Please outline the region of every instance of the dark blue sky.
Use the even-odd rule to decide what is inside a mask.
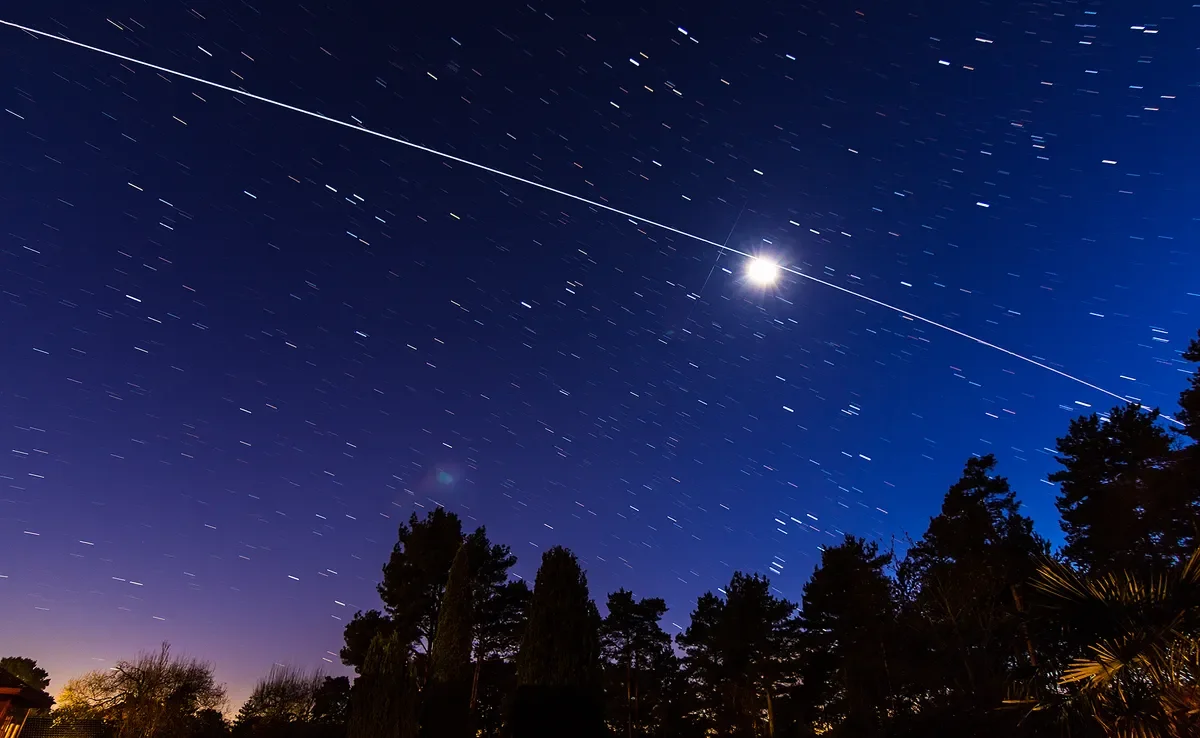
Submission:
[[[743,279],[744,259],[682,236],[390,142],[21,31],[0,27],[0,327],[4,357],[0,397],[0,622],[0,651],[38,658],[61,687],[67,678],[165,640],[214,662],[237,698],[276,661],[337,671],[342,627],[356,609],[378,605],[373,589],[400,520],[442,503],[513,547],[528,578],[546,547],[564,542],[585,560],[595,599],[620,586],[668,598],[670,622],[683,625],[696,595],[725,583],[735,568],[768,572],[781,593],[796,600],[821,546],[849,531],[886,541],[919,533],[970,454],[995,453],[1044,534],[1057,537],[1047,450],[1072,416],[1115,401],[1066,378],[791,274],[766,292]],[[441,6],[401,12],[359,3],[85,3],[47,0],[3,18],[419,143],[787,264],[1170,411],[1187,369],[1177,355],[1200,324],[1197,239],[1197,12],[1183,4],[836,4]]]

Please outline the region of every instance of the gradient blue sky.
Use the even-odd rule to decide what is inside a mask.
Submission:
[[[0,335],[4,336],[0,398],[0,622],[0,651],[38,658],[60,688],[67,678],[164,641],[214,662],[236,701],[276,661],[344,672],[334,655],[352,611],[377,605],[374,586],[400,520],[441,503],[512,547],[527,578],[548,546],[565,542],[583,558],[596,599],[621,585],[669,600],[669,622],[683,625],[696,595],[725,583],[736,568],[769,572],[778,591],[796,600],[821,546],[849,531],[886,541],[920,533],[969,454],[995,453],[1044,535],[1057,536],[1047,448],[1075,414],[1111,407],[1111,398],[1016,359],[792,275],[767,291],[745,282],[741,257],[582,204],[381,140],[19,31],[0,27],[0,216]],[[11,20],[400,136],[760,254],[1061,368],[1090,382],[1170,409],[1185,379],[1178,354],[1198,326],[1196,8],[1150,3],[1047,5],[933,3],[911,12],[891,4],[783,3],[424,7],[416,14],[355,3],[85,3],[50,0],[8,12]]]

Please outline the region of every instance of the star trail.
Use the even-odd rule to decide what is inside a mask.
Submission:
[[[751,280],[766,285],[776,282],[778,272],[783,271],[834,289],[960,336],[1057,374],[1065,378],[1124,402],[1135,401],[1128,396],[1120,395],[1038,361],[924,317],[901,309],[846,288],[809,275],[795,268],[778,264],[765,257],[761,258],[706,238],[527,179],[395,137],[270,99],[142,61],[6,21],[0,19],[0,24],[19,29],[31,34],[59,41],[226,91],[376,136],[406,146],[476,168],[622,215],[632,220],[651,225],[749,259],[748,274]],[[990,207],[987,203],[977,202],[979,206]]]
[[[822,546],[850,532],[898,545],[922,529],[968,455],[993,453],[1044,534],[1055,538],[1051,447],[1071,417],[1129,400],[1170,410],[1189,370],[1178,354],[1200,324],[1196,208],[1197,8],[1179,5],[867,5],[748,3],[735,8],[577,3],[406,11],[363,4],[81,4],[50,0],[0,18],[0,213],[0,326],[5,340],[0,412],[0,618],[20,625],[1,649],[29,651],[62,682],[162,641],[214,661],[236,698],[277,661],[345,673],[336,656],[349,617],[378,603],[374,587],[402,519],[443,505],[513,547],[520,576],[532,577],[542,550],[567,543],[585,563],[595,598],[621,585],[667,599],[672,631],[685,625],[690,602],[740,569],[769,573],[778,592],[795,599]]]

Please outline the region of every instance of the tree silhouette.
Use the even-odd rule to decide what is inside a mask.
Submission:
[[[7,671],[35,689],[46,690],[50,683],[50,677],[46,670],[38,666],[36,661],[26,657],[10,656],[0,659],[0,669]]]
[[[488,685],[481,685],[487,661],[515,657],[525,626],[525,619],[532,595],[527,584],[521,580],[509,581],[509,571],[516,561],[508,546],[489,543],[485,529],[480,527],[465,540],[470,554],[471,607],[474,667],[472,675],[469,705],[473,713],[485,710],[496,712],[502,708],[497,704],[479,704],[481,694],[491,694],[495,691]],[[499,676],[497,669],[488,669],[488,676]]]
[[[422,519],[413,513],[407,524],[399,525],[398,537],[377,589],[384,606],[384,613],[374,610],[358,612],[344,630],[345,644],[340,653],[342,662],[361,671],[369,645],[376,635],[395,633],[409,648],[412,655],[428,655],[436,634],[442,600],[451,566],[460,547],[465,543],[470,550],[473,611],[479,614],[472,624],[475,639],[482,643],[502,639],[502,635],[489,630],[494,622],[502,632],[507,624],[493,618],[499,591],[507,586],[508,572],[516,560],[507,546],[491,544],[482,526],[464,538],[461,521],[458,516],[439,507]],[[418,671],[421,686],[428,675],[428,659],[415,658],[414,663],[426,665]]]
[[[211,665],[195,659],[171,657],[169,644],[164,643],[158,652],[144,652],[134,659],[118,661],[112,669],[91,672],[68,682],[58,698],[59,708],[72,717],[101,719],[122,735],[143,738],[172,738],[186,733],[202,711],[221,709],[225,699],[224,687],[215,682]]]
[[[410,647],[397,632],[377,635],[368,650],[362,672],[352,687],[350,701],[350,718],[347,731],[348,738],[414,738],[419,734],[417,717],[419,697],[412,668]]]
[[[195,716],[191,726],[186,734],[187,738],[225,738],[231,735],[231,726],[222,713],[218,710],[209,708],[198,711]]]
[[[1067,546],[1052,557],[991,455],[968,459],[927,528],[898,563],[875,542],[849,535],[824,549],[797,606],[779,595],[765,576],[735,572],[726,588],[699,596],[687,628],[672,642],[660,625],[667,603],[620,589],[610,594],[601,620],[577,556],[561,546],[544,552],[533,589],[508,575],[516,559],[507,546],[490,543],[483,527],[465,536],[458,517],[440,508],[403,524],[378,589],[384,609],[358,612],[346,627],[342,657],[360,676],[317,679],[294,670],[273,669],[242,708],[236,730],[249,738],[479,738],[597,738],[609,733],[660,738],[912,738],[941,735],[993,738],[1109,737],[1182,738],[1200,734],[1200,443],[1200,374],[1193,374],[1180,397],[1182,431],[1172,434],[1156,412],[1133,406],[1075,419],[1058,443],[1057,502]],[[58,732],[96,728],[73,718],[102,720],[117,738],[219,738],[231,732],[218,711],[224,696],[207,663],[172,657],[163,649],[68,682],[52,719]],[[0,663],[37,687],[49,678],[31,659],[9,657]],[[1182,355],[1200,363],[1200,337]]]
[[[334,677],[326,676],[314,693],[312,719],[315,723],[332,728],[328,732],[335,735],[344,733],[349,716],[349,701],[351,689],[350,680],[344,676]]]
[[[892,662],[896,657],[893,640],[896,636],[898,606],[884,569],[891,563],[891,554],[880,554],[877,545],[848,535],[840,545],[823,549],[820,562],[804,589],[800,618],[802,657],[799,694],[810,711],[807,720],[816,729],[834,736],[880,736],[892,705]]]
[[[919,721],[978,734],[1011,731],[1015,719],[1009,712],[998,712],[1014,674],[1028,672],[1035,657],[1023,625],[1021,589],[1034,573],[1038,559],[1048,551],[1048,544],[1034,533],[1032,520],[1019,512],[1019,505],[1005,478],[994,475],[996,459],[990,455],[968,459],[961,479],[947,490],[939,515],[933,517],[923,537],[911,547],[900,567],[900,578],[909,595],[902,618],[910,651],[908,657]]]
[[[473,592],[470,563],[471,547],[468,543],[462,543],[451,567],[440,608],[436,634],[430,653],[430,677],[423,696],[423,717],[420,734],[429,738],[465,738],[470,735],[470,712],[472,636],[472,620]]]
[[[513,738],[550,738],[567,734],[589,738],[605,734],[600,680],[599,615],[589,596],[587,580],[574,554],[562,547],[554,547],[544,553],[536,578],[527,627],[517,656],[517,684],[509,725]]]
[[[1168,533],[1169,538],[1178,540],[1181,548],[1192,551],[1200,546],[1200,442],[1200,371],[1193,371],[1188,380],[1188,385],[1179,396],[1179,411],[1176,415],[1176,420],[1183,424],[1178,433],[1193,442],[1180,448],[1175,460],[1174,467],[1166,483],[1171,508],[1176,512],[1173,529]],[[1183,352],[1182,358],[1194,364],[1200,363],[1200,333]]]
[[[344,629],[344,644],[340,651],[340,658],[344,665],[353,667],[355,671],[361,673],[370,646],[375,636],[391,634],[392,620],[377,610],[372,609],[365,612],[358,611]]]
[[[259,680],[248,699],[241,707],[234,724],[234,731],[236,735],[260,738],[283,738],[299,732],[313,720],[317,692],[322,686],[325,677],[318,673],[307,673],[295,667],[273,665],[267,676]]]
[[[476,631],[470,704],[479,729],[490,735],[497,731],[503,723],[507,698],[515,686],[516,673],[514,661],[525,629],[532,593],[527,583],[521,580],[514,580],[492,589],[489,596],[477,602],[475,613]]]
[[[1046,561],[1032,583],[1040,596],[1038,605],[1068,625],[1085,645],[1065,667],[1050,674],[1058,682],[1052,689],[1026,690],[1015,702],[1055,716],[1060,724],[1098,727],[1106,736],[1136,736],[1140,738],[1177,738],[1200,735],[1200,548],[1188,560],[1165,575],[1150,575],[1140,572],[1114,572],[1096,577],[1083,574],[1060,562]]]
[[[764,577],[736,572],[721,597],[709,592],[699,598],[689,626],[676,640],[684,651],[683,665],[687,680],[693,687],[698,708],[695,718],[709,731],[720,735],[750,738],[761,733],[774,734],[774,704],[777,697],[796,683],[797,659],[797,623],[793,616],[795,604],[771,594],[769,580]]]
[[[662,598],[643,598],[635,601],[632,592],[621,589],[609,595],[606,605],[608,613],[602,622],[600,631],[602,652],[609,666],[610,717],[628,737],[651,734],[654,720],[654,709],[661,700],[661,690],[656,688],[662,681],[664,669],[674,666],[674,659],[669,659],[671,638],[661,627],[660,620],[668,609]]]
[[[436,633],[439,609],[451,566],[464,538],[459,517],[438,506],[421,521],[414,512],[407,525],[399,526],[398,538],[388,563],[384,566],[382,579],[378,591],[398,637],[414,651],[428,653]]]
[[[1138,404],[1114,408],[1106,419],[1094,414],[1072,420],[1067,434],[1057,440],[1058,462],[1065,468],[1050,475],[1048,481],[1060,483],[1060,494],[1056,501],[1066,539],[1063,553],[1069,561],[1096,574],[1121,570],[1143,570],[1176,562],[1187,555],[1178,536],[1172,534],[1181,513],[1164,494],[1161,475],[1173,456],[1171,435],[1158,423],[1158,410],[1144,411]]]
[[[1194,441],[1200,442],[1200,372],[1193,372],[1188,379],[1188,387],[1182,391],[1179,400],[1180,411],[1176,414],[1176,419],[1183,424],[1183,433]],[[1182,358],[1193,363],[1200,363],[1200,331],[1196,338],[1191,339],[1187,348],[1182,354]]]

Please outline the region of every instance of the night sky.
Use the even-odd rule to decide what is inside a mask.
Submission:
[[[970,454],[994,453],[1044,534],[1057,540],[1050,446],[1075,414],[1112,407],[1114,398],[1027,362],[791,273],[767,290],[745,280],[746,259],[697,240],[396,143],[6,26],[0,30],[0,652],[37,658],[60,689],[68,678],[169,640],[177,650],[212,660],[236,702],[275,661],[345,673],[335,654],[353,611],[379,606],[374,588],[402,520],[443,505],[515,550],[518,574],[531,579],[543,550],[566,543],[583,559],[596,600],[620,586],[667,599],[669,632],[685,624],[696,595],[724,584],[735,569],[768,572],[779,593],[796,600],[824,545],[851,531],[885,542],[919,535]],[[579,3],[105,2],[10,3],[0,18],[247,91],[517,175],[754,254],[930,319],[1169,412],[1187,375],[1178,353],[1200,325],[1198,6],[1182,3]]]

